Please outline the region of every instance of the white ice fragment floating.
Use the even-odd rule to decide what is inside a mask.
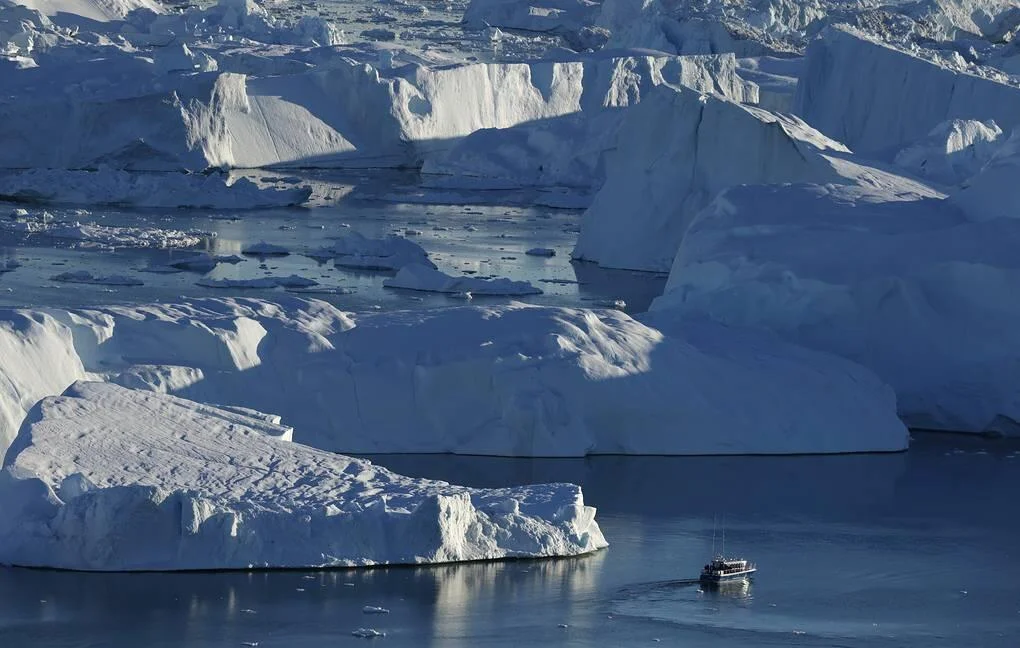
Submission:
[[[378,239],[368,238],[355,231],[339,238],[329,247],[316,252],[317,258],[335,258],[335,265],[342,268],[384,271],[397,271],[405,266],[413,264],[435,267],[421,246],[403,237],[392,235]]]
[[[73,271],[54,275],[51,279],[58,282],[88,284],[114,286],[140,286],[144,285],[142,281],[134,278],[121,275],[94,275],[88,271]]]
[[[351,632],[353,636],[361,638],[372,638],[385,637],[387,633],[371,628],[360,628]]]
[[[261,241],[247,246],[242,249],[242,254],[246,255],[267,257],[272,256],[285,256],[291,253],[286,247]]]
[[[526,251],[525,254],[530,256],[547,257],[552,257],[556,255],[555,249],[550,248],[535,247],[537,248],[532,248]]]
[[[376,606],[367,605],[362,608],[362,612],[366,614],[389,614],[390,610],[385,608]]]
[[[430,292],[478,296],[523,296],[543,293],[540,289],[525,281],[514,281],[505,278],[491,279],[468,277],[453,277],[431,267],[415,264],[401,268],[395,277],[384,280],[383,285],[387,287]]]
[[[228,288],[245,289],[271,289],[279,287],[296,290],[306,289],[318,286],[318,281],[296,275],[280,277],[265,277],[242,279],[222,279],[202,278],[195,282],[199,286],[224,289]]]

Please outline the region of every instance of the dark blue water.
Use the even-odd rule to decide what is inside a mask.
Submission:
[[[532,644],[587,646],[670,646],[1009,647],[1020,645],[1020,524],[1016,500],[1020,490],[1020,444],[937,436],[919,438],[907,454],[828,457],[674,458],[607,457],[585,460],[514,460],[462,457],[387,456],[373,459],[400,472],[486,486],[560,480],[580,481],[612,547],[586,558],[365,571],[116,575],[0,570],[0,646],[132,646],[238,646],[246,642],[295,648],[373,643],[388,646],[518,646]],[[668,581],[693,577],[711,552],[713,516],[725,514],[727,551],[757,560],[761,571],[749,587],[713,592]],[[388,636],[370,640],[350,636],[359,627],[378,628]],[[365,605],[388,607],[389,615],[365,615]]]

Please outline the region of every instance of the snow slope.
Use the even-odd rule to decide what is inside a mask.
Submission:
[[[518,456],[583,456],[589,454],[688,454],[799,453],[902,450],[907,444],[905,429],[896,417],[893,393],[866,370],[838,358],[708,323],[674,325],[669,318],[649,327],[616,310],[592,311],[517,304],[355,315],[344,313],[323,302],[281,297],[278,304],[251,299],[207,299],[178,304],[50,312],[63,323],[64,353],[111,382],[206,402],[253,408],[279,415],[295,431],[294,440],[324,450],[363,453],[420,452]],[[18,375],[17,362],[4,369]]]
[[[940,194],[888,175],[882,182],[870,181],[840,185],[739,186],[723,193],[694,220],[678,252],[664,295],[653,302],[652,311],[683,319],[707,317],[724,324],[767,329],[794,343],[843,356],[870,368],[895,389],[902,419],[913,428],[1020,435],[1020,339],[1013,324],[1020,313],[1013,296],[1020,288],[1020,261],[1015,253],[1020,240],[1020,220],[1001,218],[973,223]]]
[[[822,132],[844,143],[859,154],[894,153],[926,135],[939,124],[951,119],[994,120],[999,127],[1008,132],[1020,124],[1020,87],[950,69],[879,42],[858,31],[847,28],[832,28],[810,45],[795,99],[795,113]]]
[[[956,119],[939,124],[923,139],[901,150],[893,159],[896,165],[920,177],[925,177],[937,182],[949,185],[955,185],[977,174],[991,159],[998,148],[1002,131],[994,121],[960,120]]]
[[[737,184],[805,181],[816,182],[841,182],[841,177],[823,151],[846,151],[843,146],[823,136],[797,119],[688,90],[660,87],[629,111],[618,133],[618,146],[605,156],[606,181],[585,214],[574,258],[591,261],[607,267],[668,272],[682,237],[693,216],[722,190]]]
[[[8,456],[0,480],[0,563],[85,570],[247,569],[254,567],[315,567],[434,563],[512,557],[570,556],[595,551],[607,544],[578,487],[566,483],[491,490],[476,490],[396,475],[367,461],[319,451],[289,441],[291,429],[280,425],[277,418],[246,410],[213,407],[170,396],[99,383],[75,383],[63,396],[48,398],[35,407]]]

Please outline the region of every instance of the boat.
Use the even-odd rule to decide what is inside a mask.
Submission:
[[[746,580],[757,571],[755,564],[742,558],[726,558],[722,556],[716,556],[702,569],[699,580],[704,584],[715,584]]]
[[[725,528],[724,526],[722,538],[722,554],[716,554],[711,561],[703,567],[699,579],[702,584],[715,585],[732,582],[747,581],[749,577],[757,571],[756,564],[742,558],[725,558]],[[715,554],[715,530],[716,522],[713,526],[713,536],[712,549]]]

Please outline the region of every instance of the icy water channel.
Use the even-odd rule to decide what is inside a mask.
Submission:
[[[1020,444],[941,436],[919,437],[907,454],[822,457],[666,458],[607,457],[584,460],[517,460],[436,456],[379,456],[373,460],[401,472],[482,486],[563,480],[581,482],[612,547],[580,559],[358,571],[171,574],[86,574],[0,569],[0,647],[210,647],[252,645],[294,648],[374,644],[381,646],[649,646],[1014,647],[1020,644],[1020,527],[1015,500],[1020,488]],[[725,513],[727,550],[756,559],[761,573],[750,587],[715,593],[667,581],[692,577],[710,553],[713,518]],[[350,634],[363,626],[385,631],[387,636],[366,641]],[[363,614],[365,605],[385,607],[389,614]]]
[[[129,246],[114,247],[42,234],[25,234],[0,227],[0,268],[10,261],[20,265],[13,271],[0,273],[0,307],[53,306],[75,307],[125,303],[168,302],[187,297],[239,296],[278,299],[291,293],[280,290],[206,288],[195,284],[202,279],[246,279],[296,275],[319,282],[320,286],[300,296],[327,300],[346,310],[388,310],[459,305],[465,302],[443,295],[383,288],[383,281],[393,273],[354,271],[306,255],[332,244],[336,238],[356,232],[368,237],[402,234],[422,246],[441,270],[454,276],[499,277],[529,281],[545,293],[522,301],[559,306],[605,306],[623,300],[629,313],[644,312],[654,297],[662,293],[667,278],[647,273],[603,270],[590,263],[571,263],[569,256],[578,234],[582,212],[538,207],[435,205],[381,201],[374,197],[400,188],[401,175],[377,174],[321,184],[334,194],[315,207],[245,211],[160,210],[126,211],[99,208],[82,215],[69,208],[47,207],[51,221],[117,227],[193,231],[207,234],[198,247],[188,250],[147,249]],[[222,263],[209,273],[153,274],[142,269],[201,251],[219,255],[239,255],[244,247],[262,241],[283,246],[293,253],[286,257],[248,258],[238,264]],[[71,271],[87,271],[97,276],[121,275],[144,283],[140,286],[112,286],[57,282],[52,277]],[[0,219],[19,206],[39,215],[44,208],[0,202]],[[555,249],[555,257],[528,256],[524,252],[535,247]],[[508,297],[476,298],[473,303],[506,303]]]

